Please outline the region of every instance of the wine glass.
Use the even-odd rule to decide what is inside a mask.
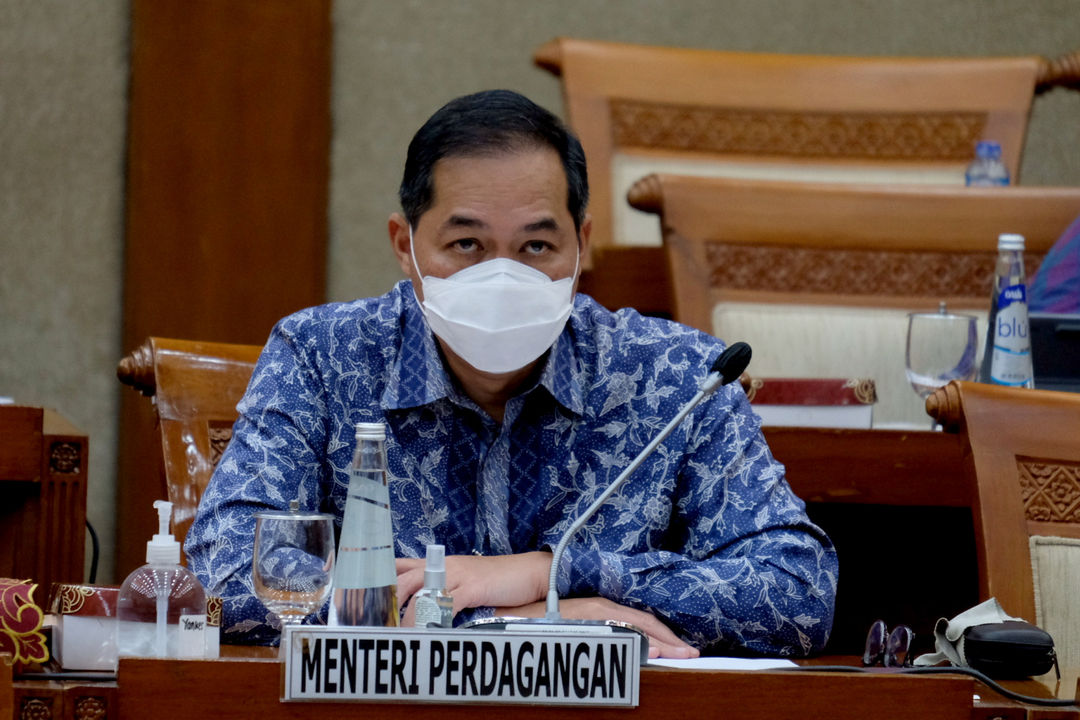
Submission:
[[[297,501],[291,501],[289,511],[263,511],[255,513],[256,523],[253,565],[252,569],[255,594],[272,613],[285,625],[300,624],[305,617],[317,611],[330,595],[335,557],[335,546],[332,515],[315,512],[299,512]]]
[[[937,313],[909,313],[906,352],[906,370],[907,378],[918,395],[924,399],[936,389],[945,385],[952,380],[974,380],[978,372],[977,320],[975,316],[949,312],[942,301]]]

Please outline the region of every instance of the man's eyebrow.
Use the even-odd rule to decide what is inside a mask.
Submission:
[[[527,224],[522,228],[524,232],[529,233],[541,231],[556,231],[560,228],[557,222],[554,218],[549,217]]]
[[[451,215],[442,225],[443,229],[462,228],[475,228],[482,229],[487,227],[488,224],[477,218],[461,215]]]

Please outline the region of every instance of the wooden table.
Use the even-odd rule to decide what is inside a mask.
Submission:
[[[963,458],[958,436],[950,433],[910,430],[870,430],[782,427],[765,427],[764,434],[775,458],[785,464],[788,480],[796,494],[808,502],[870,504],[904,506],[970,507],[974,493],[964,480],[961,470]]]
[[[117,683],[15,681],[11,710],[5,709],[5,680],[0,667],[0,707],[5,717],[51,719],[135,720],[149,717],[155,720],[248,719],[330,720],[363,717],[409,720],[473,720],[490,715],[512,713],[515,720],[564,718],[638,720],[650,719],[679,720],[701,717],[722,717],[726,720],[849,719],[991,720],[1047,720],[1053,718],[1080,718],[1080,709],[1025,706],[996,696],[965,676],[916,676],[884,671],[866,674],[801,671],[764,671],[742,672],[683,670],[647,667],[641,671],[640,704],[637,709],[518,706],[483,708],[479,706],[404,703],[284,703],[280,701],[282,665],[272,658],[244,658],[199,661],[122,659]],[[1077,674],[1070,672],[1055,691],[1051,678],[1008,683],[1013,689],[1045,698],[1076,693]]]
[[[807,502],[809,516],[828,533],[838,551],[840,566],[835,622],[826,652],[830,654],[861,654],[869,624],[880,617],[891,625],[903,623],[915,628],[917,651],[932,651],[931,629],[938,618],[953,616],[979,602],[978,568],[972,510],[973,494],[962,471],[962,452],[957,435],[926,430],[869,430],[768,427],[764,432],[774,457],[785,465],[787,479],[796,493]]]

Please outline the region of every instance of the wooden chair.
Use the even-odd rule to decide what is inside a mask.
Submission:
[[[963,456],[963,472],[975,492],[974,521],[982,598],[996,597],[1008,613],[1035,622],[1053,635],[1063,668],[1080,664],[1080,394],[1018,389],[955,381],[928,397],[925,409],[949,432],[959,434]]]
[[[535,50],[534,63],[561,78],[567,120],[579,136],[587,154],[595,224],[592,255],[581,288],[610,307],[632,306],[644,311],[666,311],[666,281],[662,269],[656,226],[626,207],[623,199],[632,182],[651,172],[808,180],[961,183],[977,139],[997,139],[1014,179],[1018,177],[1029,112],[1034,96],[1056,86],[1080,88],[1080,52],[1052,61],[1039,57],[957,58],[838,57],[680,49],[558,37]]]
[[[874,420],[920,422],[925,418],[922,404],[908,386],[903,372],[906,312],[935,309],[942,299],[952,308],[986,314],[999,232],[1019,232],[1027,238],[1027,269],[1030,275],[1061,232],[1080,212],[1080,188],[1011,187],[1007,188],[810,183],[665,175],[650,175],[634,185],[628,197],[633,207],[659,215],[672,287],[673,318],[730,341],[747,340],[755,349],[750,374],[763,377],[873,377],[879,394]]]
[[[182,544],[193,519],[200,498],[221,455],[231,438],[232,426],[237,416],[236,405],[245,390],[261,350],[259,346],[190,341],[152,337],[119,363],[117,373],[119,380],[152,399],[160,429],[163,464],[163,483],[173,507],[172,532]],[[149,536],[157,530],[151,504],[159,495],[162,484],[148,482],[143,485],[145,512]]]

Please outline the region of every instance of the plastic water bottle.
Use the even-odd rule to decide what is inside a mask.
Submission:
[[[968,167],[965,174],[966,186],[1005,186],[1010,184],[1009,172],[1001,159],[1001,149],[1000,144],[994,141],[981,141],[976,144],[975,158]]]
[[[987,337],[987,346],[982,368],[981,377],[983,382],[1017,387],[1034,388],[1025,275],[1023,260],[1025,241],[1024,236],[1013,234],[1001,234],[998,240],[998,249]]]
[[[399,620],[390,500],[386,476],[385,427],[382,423],[358,423],[356,427],[356,443],[335,566],[333,598],[329,622],[337,625],[398,626]]]

